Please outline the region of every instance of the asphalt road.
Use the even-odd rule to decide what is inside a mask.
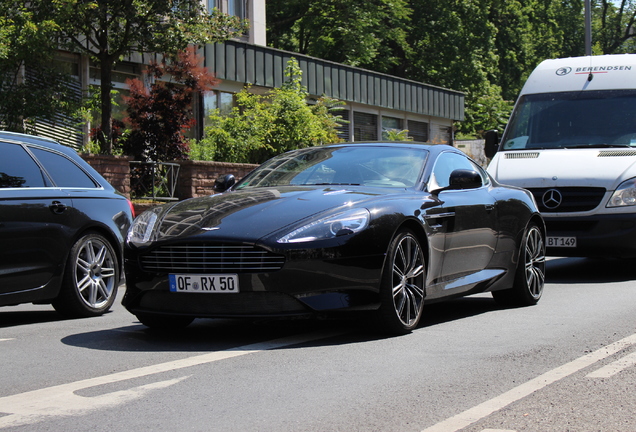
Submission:
[[[499,309],[488,294],[427,306],[421,327],[408,336],[389,338],[376,335],[364,322],[349,320],[317,321],[266,321],[198,320],[184,331],[167,335],[146,330],[119,303],[104,317],[80,320],[63,320],[48,306],[24,305],[0,308],[0,430],[23,431],[476,431],[636,431],[636,261],[573,259],[558,258],[548,262],[548,282],[541,303],[531,308]]]

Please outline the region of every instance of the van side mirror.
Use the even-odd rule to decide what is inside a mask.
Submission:
[[[235,176],[231,174],[227,174],[219,176],[215,181],[214,188],[215,192],[224,192],[233,186],[236,182]]]
[[[499,141],[499,136],[497,130],[490,130],[485,132],[485,146],[484,148],[486,156],[491,159],[496,153],[498,149]]]

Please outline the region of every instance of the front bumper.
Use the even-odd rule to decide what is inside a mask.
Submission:
[[[547,254],[553,256],[590,257],[636,257],[636,214],[622,213],[624,214],[599,215],[579,217],[551,217],[544,215],[547,231],[547,236],[568,237],[576,237],[578,246],[574,248],[566,247],[547,247]]]
[[[128,257],[126,263],[126,281],[127,289],[122,303],[132,313],[155,313],[201,317],[260,317],[312,315],[320,312],[374,309],[380,305],[378,295],[384,256],[379,255],[329,259],[325,257],[323,251],[317,251],[314,259],[288,259],[281,270],[256,273],[238,273],[239,283],[239,293],[233,294],[201,293],[181,293],[169,292],[168,273],[161,274],[144,272],[135,257]]]

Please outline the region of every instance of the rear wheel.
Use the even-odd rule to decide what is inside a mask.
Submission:
[[[52,303],[53,307],[61,314],[68,317],[89,317],[102,315],[110,309],[116,297],[119,280],[119,269],[114,249],[108,240],[96,233],[88,233],[79,239],[72,247],[67,262],[62,286],[59,295]]]
[[[393,334],[406,334],[416,328],[421,318],[423,309],[425,278],[425,261],[423,251],[418,240],[413,232],[409,230],[402,230],[394,238],[389,247],[383,273],[380,291],[381,306],[377,313],[379,324],[383,330]]]
[[[528,306],[536,304],[542,296],[545,280],[545,238],[543,233],[535,223],[530,223],[523,240],[521,246],[514,284],[511,289],[492,292],[493,297],[498,303],[508,306]]]
[[[150,328],[162,330],[176,330],[184,328],[193,322],[194,318],[188,316],[156,314],[150,313],[137,313],[136,316],[139,321],[144,325]]]

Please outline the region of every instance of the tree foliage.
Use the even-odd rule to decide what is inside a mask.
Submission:
[[[393,73],[395,68],[401,66],[400,61],[408,47],[406,40],[411,11],[407,6],[407,0],[367,0],[363,2],[356,0],[267,0],[267,21],[268,39],[273,47],[360,67],[370,68],[382,72]]]
[[[76,112],[80,105],[77,96],[68,87],[69,75],[58,69],[53,61],[53,56],[56,46],[54,42],[58,27],[46,9],[29,7],[24,3],[11,0],[0,0],[0,7],[2,11],[0,18],[0,124],[5,129],[18,132],[28,131],[29,125],[39,118],[50,119],[60,113],[71,116]],[[25,72],[28,67],[29,72],[28,77]]]
[[[123,148],[125,153],[132,156],[137,161],[168,161],[186,159],[188,150],[187,141],[184,134],[195,122],[192,110],[194,94],[207,92],[218,82],[201,64],[203,60],[198,57],[194,48],[166,57],[159,63],[153,62],[148,67],[147,76],[152,82],[148,88],[140,79],[128,80],[131,95],[125,98],[128,116],[126,122],[130,127],[130,131],[123,141]]]
[[[333,111],[343,104],[331,99],[322,97],[313,105],[307,105],[308,92],[301,84],[301,72],[296,59],[291,59],[286,69],[287,81],[279,88],[274,89],[266,95],[252,94],[248,86],[236,95],[236,105],[228,116],[220,115],[218,111],[212,113],[209,118],[210,125],[205,128],[205,135],[202,140],[192,145],[191,158],[233,162],[260,163],[275,155],[289,150],[328,143],[339,142],[336,129],[340,123],[340,119]]]
[[[169,55],[184,49],[190,44],[202,44],[220,41],[241,34],[245,28],[245,24],[236,18],[214,11],[210,15],[201,0],[54,0],[38,0],[33,3],[43,2],[49,3],[54,7],[55,20],[67,46],[73,50],[87,55],[100,66],[101,80],[101,110],[102,150],[107,153],[111,153],[111,118],[112,110],[111,93],[113,68],[126,55],[134,53],[164,53]]]
[[[268,41],[272,46],[369,69],[465,92],[466,96],[466,121],[460,125],[462,134],[478,136],[482,130],[501,127],[524,81],[539,62],[547,58],[584,55],[583,0],[435,0],[373,1],[361,3],[356,0],[303,1],[299,0],[268,0]],[[608,53],[628,49],[631,38],[636,34],[632,31],[636,0],[593,0],[595,21],[594,32],[597,53]]]

